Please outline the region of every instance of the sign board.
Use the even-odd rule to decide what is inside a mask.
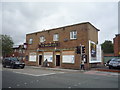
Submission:
[[[74,63],[75,61],[74,55],[63,55],[62,58],[62,63]]]
[[[29,61],[33,61],[36,62],[36,53],[30,53],[29,56]]]
[[[65,55],[74,55],[76,53],[73,51],[63,51],[62,54]]]
[[[95,63],[102,62],[102,58],[101,60],[102,57],[101,54],[101,46],[99,44],[99,46],[94,42],[89,40],[89,63]]]
[[[102,56],[101,45],[97,45],[97,62],[102,62]]]
[[[38,46],[41,47],[57,47],[61,44],[58,42],[54,42],[56,43],[42,43]]]

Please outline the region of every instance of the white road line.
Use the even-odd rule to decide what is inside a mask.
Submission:
[[[64,72],[58,72],[61,73],[66,73]]]
[[[70,88],[72,87],[67,87]]]
[[[18,83],[17,86],[20,86]]]
[[[30,82],[33,83],[33,81]]]
[[[34,76],[38,76],[40,75],[36,75],[27,73],[18,72],[12,71],[15,73],[28,75]]]
[[[33,76],[44,76],[56,74],[56,73],[43,74],[39,75],[32,74],[19,72],[12,71],[15,73],[23,74]]]
[[[78,85],[73,85],[76,86]]]
[[[28,83],[23,83],[26,85]]]

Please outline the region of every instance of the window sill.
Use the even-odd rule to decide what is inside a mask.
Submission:
[[[77,38],[75,39],[69,39],[72,40],[77,40]]]

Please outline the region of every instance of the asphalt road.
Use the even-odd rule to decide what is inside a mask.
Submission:
[[[93,71],[85,71],[87,72],[81,71],[72,71],[66,72],[61,71],[45,70],[29,68],[21,69],[16,69],[5,68],[2,72],[2,88],[118,88],[118,73],[101,72]]]

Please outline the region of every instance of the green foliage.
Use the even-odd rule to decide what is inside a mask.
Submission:
[[[13,42],[12,38],[10,36],[6,35],[0,35],[0,37],[2,40],[0,42],[2,42],[2,54],[4,57],[12,52],[12,48],[14,43]]]
[[[114,51],[113,46],[114,48],[112,41],[107,40],[102,44],[101,45],[102,49],[104,53],[114,53]]]

